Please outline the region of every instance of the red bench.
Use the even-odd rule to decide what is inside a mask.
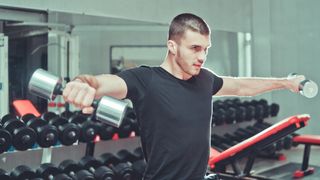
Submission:
[[[208,164],[212,171],[217,172],[222,179],[232,178],[251,177],[257,177],[250,174],[255,158],[259,151],[260,151],[268,145],[297,130],[307,125],[307,121],[311,118],[308,114],[303,114],[301,115],[292,116],[281,121],[273,125],[259,133],[228,149],[222,152],[218,152],[212,149],[211,152],[213,153],[209,160]],[[236,161],[244,157],[249,157],[245,167],[242,172]],[[225,166],[231,164],[233,172],[225,172]],[[262,177],[258,177],[258,179],[265,179]]]
[[[295,171],[293,175],[296,178],[300,178],[314,173],[314,168],[310,167],[309,168],[309,163],[310,151],[311,145],[315,145],[319,146],[320,144],[320,136],[318,135],[298,135],[293,138],[293,143],[299,144],[303,144],[305,145],[303,159],[302,165],[300,170]]]

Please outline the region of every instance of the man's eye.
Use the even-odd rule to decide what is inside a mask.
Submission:
[[[202,49],[200,47],[196,46],[192,47],[192,49],[196,51],[200,51]]]

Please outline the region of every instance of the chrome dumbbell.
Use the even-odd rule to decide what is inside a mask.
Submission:
[[[299,90],[300,94],[308,98],[312,98],[316,96],[318,92],[318,86],[315,82],[311,80],[306,79],[302,81],[301,81],[299,85]],[[287,76],[290,77],[296,76],[299,74],[295,73],[292,73]]]
[[[31,93],[37,96],[50,100],[54,100],[57,95],[61,95],[63,90],[62,82],[62,78],[60,78],[42,69],[37,69],[33,74],[29,82],[28,88]],[[108,124],[112,126],[119,127],[121,124],[126,111],[128,105],[127,102],[122,101],[112,97],[105,96],[100,99],[93,102],[92,105],[95,109],[95,113],[96,119],[104,123]]]

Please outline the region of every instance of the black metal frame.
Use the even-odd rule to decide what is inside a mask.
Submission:
[[[244,150],[239,152],[235,155],[225,159],[215,164],[216,167],[219,167],[216,169],[225,169],[225,165],[231,164],[233,172],[217,172],[219,176],[223,179],[242,179],[246,177],[248,177],[262,180],[269,179],[271,178],[269,178],[260,176],[252,175],[251,172],[256,155],[257,156],[258,152],[270,144],[275,142],[283,137],[288,135],[297,130],[305,126],[305,122],[300,122],[300,126],[298,128],[295,123],[291,125],[276,133],[271,135],[265,139],[261,141],[256,143],[248,148]],[[242,171],[238,165],[237,162],[238,159],[245,158],[243,157],[248,157],[244,170]]]

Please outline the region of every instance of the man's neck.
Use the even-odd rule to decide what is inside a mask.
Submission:
[[[166,56],[166,58],[160,66],[161,67],[169,73],[176,77],[177,78],[183,80],[187,80],[191,78],[192,76],[188,74],[185,73],[176,62],[176,61],[173,56],[169,54],[169,55]]]

